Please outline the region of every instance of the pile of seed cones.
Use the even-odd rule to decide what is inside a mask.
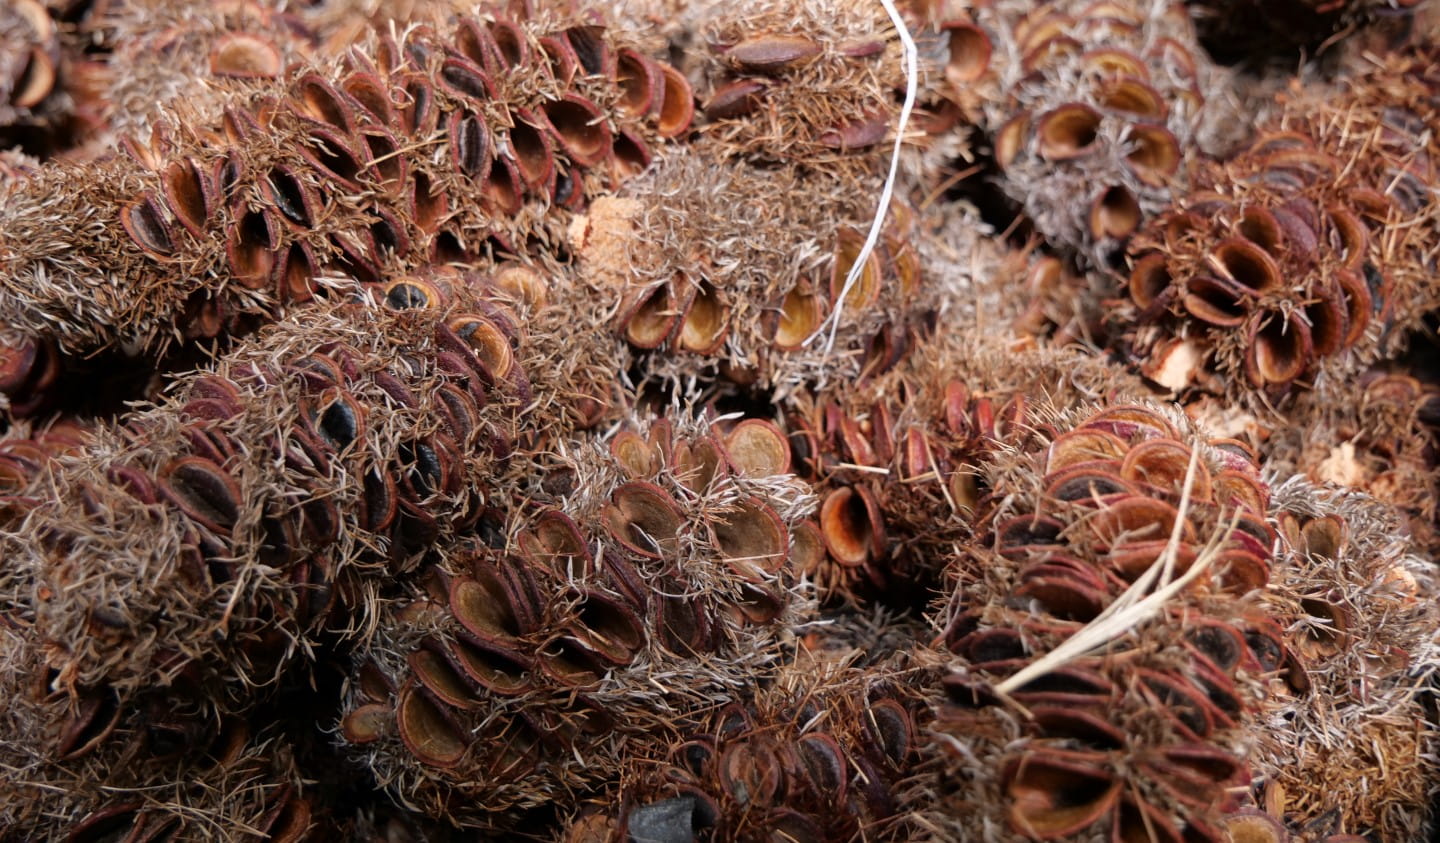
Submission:
[[[1440,825],[1439,665],[1440,205],[1440,30],[1429,0],[1342,2],[916,0],[912,2],[595,0],[242,0],[201,8],[176,0],[14,0],[0,9],[0,739],[0,841],[842,841],[865,840],[1341,843],[1424,840]]]

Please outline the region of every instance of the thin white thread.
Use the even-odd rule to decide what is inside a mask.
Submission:
[[[894,191],[905,132],[917,97],[918,77],[918,51],[906,24],[891,0],[880,0],[896,29],[902,43],[907,81],[905,97],[898,121],[888,176],[882,190],[879,206],[864,244],[850,269],[833,309],[826,321],[831,323],[825,349],[827,354],[832,351],[845,301],[862,272],[879,239]],[[826,328],[823,323],[813,334],[803,342],[807,346]]]

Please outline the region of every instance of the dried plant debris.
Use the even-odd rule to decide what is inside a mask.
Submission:
[[[1345,390],[1347,381],[1376,361],[1397,356],[1422,317],[1439,300],[1432,279],[1436,207],[1431,194],[1436,175],[1433,97],[1440,88],[1431,48],[1417,48],[1372,62],[1363,73],[1343,82],[1341,94],[1320,101],[1299,95],[1288,107],[1283,118],[1230,161],[1207,168],[1187,194],[1135,239],[1129,285],[1132,351],[1147,373],[1171,370],[1171,384],[1222,393],[1243,407],[1265,407],[1302,388]],[[1171,366],[1173,355],[1182,355],[1189,367]]]
[[[7,355],[25,357],[47,341],[80,355],[109,345],[152,356],[176,340],[211,337],[322,294],[317,278],[327,270],[368,282],[430,261],[495,253],[552,253],[564,232],[563,208],[575,208],[648,163],[653,145],[687,130],[690,93],[682,78],[636,105],[633,96],[664,76],[659,63],[634,55],[643,77],[617,75],[623,44],[602,27],[576,26],[558,31],[482,18],[465,18],[443,31],[419,29],[371,41],[366,49],[253,90],[227,107],[220,125],[183,119],[129,155],[93,165],[48,168],[11,191],[0,215],[0,260],[7,268],[0,291]]]
[[[1225,62],[1250,64],[1261,68],[1272,63],[1291,69],[1297,61],[1328,53],[1338,44],[1357,37],[1383,45],[1411,34],[1415,14],[1425,6],[1423,0],[1186,0],[1186,4],[1195,21],[1202,41],[1208,50]]]
[[[340,738],[401,804],[461,826],[522,830],[526,816],[559,801],[562,808],[615,782],[624,758],[673,737],[684,718],[711,712],[772,671],[783,631],[807,615],[809,603],[790,562],[791,530],[814,507],[805,485],[789,474],[788,461],[745,447],[702,422],[677,413],[554,453],[534,470],[539,485],[530,507],[512,509],[490,547],[478,544],[444,553],[404,594],[383,602],[373,640],[360,653],[349,687]],[[546,495],[544,476],[569,476],[569,491]]]

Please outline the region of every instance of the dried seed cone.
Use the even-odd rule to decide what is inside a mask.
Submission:
[[[103,95],[100,101],[107,130],[123,136],[147,137],[158,121],[180,109],[193,121],[218,124],[222,109],[251,85],[279,79],[289,69],[313,58],[315,35],[296,14],[281,10],[279,3],[257,0],[199,6],[174,0],[145,0],[109,7],[87,21],[100,45],[110,50],[102,65]]]
[[[999,94],[984,103],[982,123],[991,135],[1004,191],[1024,208],[1038,230],[1053,246],[1076,250],[1101,267],[1145,220],[1166,207],[1203,148],[1207,103],[1213,97],[1219,76],[1198,46],[1183,6],[1178,3],[1076,1],[1040,4],[1001,3],[977,11],[973,22],[958,22],[941,30],[949,40],[952,67],[985,40],[994,54],[986,67],[976,66],[973,79],[955,80],[961,91],[976,83],[994,85]]]
[[[0,627],[0,684],[6,703],[0,761],[7,773],[0,785],[0,840],[89,841],[116,839],[180,839],[253,840],[256,832],[278,841],[300,841],[311,826],[311,806],[292,754],[274,735],[252,734],[242,719],[216,719],[213,711],[165,691],[152,692],[136,704],[123,706],[107,691],[90,691],[75,700],[51,684],[54,672],[46,668],[39,639],[30,631]]]
[[[808,616],[808,605],[789,562],[793,526],[814,506],[805,486],[788,473],[788,465],[719,441],[708,424],[679,417],[621,431],[609,440],[578,441],[531,464],[532,504],[507,509],[488,545],[453,548],[395,597],[383,600],[375,635],[352,674],[339,733],[349,750],[401,804],[454,824],[496,830],[526,828],[526,817],[553,805],[563,808],[616,782],[625,757],[673,737],[682,718],[731,701],[775,667],[780,632]]]
[[[818,543],[805,567],[824,599],[923,604],[957,545],[973,538],[975,522],[990,492],[984,470],[996,452],[1022,446],[1046,420],[1034,417],[1034,397],[1044,395],[1057,407],[1086,403],[1092,395],[1142,394],[1140,383],[1089,354],[1006,342],[956,319],[953,328],[923,339],[895,369],[856,385],[796,397],[786,422],[799,473],[813,484],[822,502],[814,527]]]
[[[382,291],[352,291],[354,302],[317,305],[300,320],[282,323],[234,349],[211,370],[180,377],[165,402],[129,416],[123,428],[100,430],[80,454],[63,458],[24,492],[33,508],[8,540],[8,579],[31,584],[36,623],[67,686],[109,684],[125,694],[184,672],[199,681],[248,684],[268,682],[331,619],[343,629],[364,606],[363,580],[412,569],[427,550],[474,526],[513,450],[547,448],[551,438],[594,416],[594,408],[566,412],[577,399],[568,385],[548,380],[554,340],[531,345],[509,297],[474,276],[443,274],[399,280]],[[587,349],[583,334],[569,338],[571,350],[600,363],[604,351]]]
[[[1224,813],[1240,807],[1234,794],[1248,786],[1245,729],[1263,690],[1262,678],[1288,675],[1284,643],[1254,637],[1277,627],[1262,610],[1257,593],[1269,577],[1273,532],[1266,522],[1269,494],[1250,455],[1224,440],[1207,440],[1177,417],[1144,405],[1113,405],[1055,418],[1056,435],[990,464],[991,504],[985,516],[989,534],[957,557],[949,571],[954,586],[937,619],[950,671],[936,718],[929,773],[913,780],[914,825],[942,839],[1182,839],[1216,839]],[[1041,660],[1092,622],[1153,565],[1164,565],[1166,542],[1178,524],[1172,565],[1175,576],[1208,564],[1155,615],[1132,622],[1062,663]],[[1182,485],[1193,455],[1198,456],[1188,504],[1181,509]]]
[[[1366,373],[1338,397],[1330,391],[1300,395],[1290,414],[1296,423],[1277,426],[1266,446],[1276,470],[1301,474],[1318,484],[1332,484],[1365,493],[1392,506],[1402,518],[1404,531],[1422,548],[1434,549],[1440,538],[1436,533],[1437,502],[1440,498],[1440,476],[1436,472],[1437,445],[1435,423],[1440,417],[1440,395],[1436,388],[1399,371],[1376,370]]]
[[[633,839],[664,839],[679,832],[708,840],[764,839],[767,834],[790,840],[905,839],[894,835],[898,784],[911,773],[925,721],[913,674],[892,665],[860,669],[799,659],[748,699],[695,719],[690,731],[661,757],[636,759],[619,800],[606,822],[591,821],[588,840],[601,840],[598,830],[627,832]]]
[[[71,102],[62,83],[62,58],[58,26],[41,0],[13,0],[0,9],[0,129],[11,130],[26,128],[54,129],[67,116]]]
[[[48,168],[11,193],[0,216],[0,265],[6,266],[0,304],[8,346],[52,338],[71,353],[117,344],[132,352],[153,354],[178,338],[212,336],[248,319],[265,319],[286,303],[307,301],[318,294],[317,276],[325,270],[368,281],[431,261],[498,250],[524,253],[534,243],[544,254],[564,229],[561,209],[578,207],[599,191],[647,164],[654,143],[685,131],[688,121],[671,121],[665,104],[690,103],[683,79],[668,87],[649,112],[627,113],[620,104],[628,80],[617,77],[616,56],[626,45],[625,36],[591,25],[554,30],[466,16],[443,30],[409,29],[399,39],[376,37],[348,57],[296,71],[277,84],[255,86],[231,103],[219,125],[176,117],[174,127],[126,157],[91,165]]]
[[[697,84],[705,120],[703,134],[732,156],[830,166],[847,153],[890,144],[898,111],[895,91],[903,91],[906,83],[900,43],[882,7],[826,0],[760,0],[740,8],[712,3],[696,25],[703,52],[694,71],[703,80]]]
[[[623,187],[616,196],[599,199],[571,234],[582,270],[616,306],[616,330],[636,352],[644,374],[681,383],[700,370],[787,395],[804,385],[849,382],[886,371],[904,357],[930,320],[986,273],[996,259],[996,246],[981,237],[986,227],[965,210],[922,218],[908,200],[893,201],[876,248],[860,261],[882,180],[876,175],[858,178],[835,171],[794,166],[763,167],[722,157],[717,145],[704,140],[660,159],[652,170]],[[832,349],[826,351],[836,309],[843,302]],[[848,276],[859,263],[856,280],[842,298]]]
[[[1433,50],[1419,48],[1378,61],[1323,101],[1299,96],[1288,102],[1285,117],[1228,163],[1209,167],[1196,180],[1195,189],[1147,227],[1133,244],[1129,288],[1134,328],[1131,345],[1148,372],[1167,368],[1172,353],[1185,353],[1190,363],[1175,368],[1169,385],[1194,386],[1226,394],[1243,405],[1256,405],[1308,386],[1339,388],[1374,361],[1399,354],[1420,318],[1438,299],[1428,268],[1437,206],[1430,195],[1436,163],[1432,100],[1440,84],[1434,75]]]
[[[1286,631],[1287,644],[1304,662],[1308,685],[1302,689],[1272,682],[1251,758],[1258,781],[1257,802],[1295,832],[1320,827],[1334,834],[1366,835],[1386,840],[1426,839],[1434,829],[1433,785],[1437,775],[1435,715],[1425,684],[1416,680],[1436,671],[1437,602],[1433,563],[1412,553],[1392,509],[1365,495],[1323,489],[1298,478],[1277,486],[1274,498],[1287,551],[1262,599],[1268,612]]]

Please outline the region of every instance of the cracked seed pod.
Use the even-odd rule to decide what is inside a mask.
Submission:
[[[1257,803],[1297,835],[1364,835],[1383,840],[1422,840],[1433,834],[1435,809],[1430,795],[1438,772],[1433,702],[1420,677],[1434,674],[1439,656],[1434,632],[1439,621],[1433,563],[1412,553],[1391,508],[1361,494],[1319,488],[1298,477],[1276,487],[1273,495],[1286,550],[1261,601],[1284,632],[1285,645],[1303,659],[1308,680],[1304,689],[1273,682],[1256,729],[1252,765],[1259,781]]]
[[[1246,733],[1267,677],[1303,675],[1282,640],[1267,649],[1252,639],[1275,626],[1257,599],[1269,576],[1273,530],[1266,522],[1270,496],[1249,453],[1230,440],[1207,440],[1171,415],[1143,405],[1113,405],[1055,420],[1063,432],[989,466],[992,495],[984,517],[990,533],[951,563],[951,593],[936,621],[950,670],[934,729],[938,739],[930,776],[915,779],[913,823],[946,839],[1008,839],[1099,839],[1218,840],[1223,815],[1240,807],[1233,791],[1247,786]],[[1164,563],[1167,538],[1178,535],[1172,558],[1177,577],[1199,564],[1210,565],[1151,618],[1130,624],[1099,652],[1052,665],[1038,661],[1094,620],[1151,566]],[[1188,506],[1181,512],[1181,488],[1195,448],[1199,450]],[[1032,665],[1034,674],[1008,686],[1003,681]]]
[[[380,38],[339,60],[295,72],[281,83],[257,86],[226,109],[219,127],[182,119],[129,156],[87,166],[48,168],[13,191],[0,215],[0,264],[6,267],[0,298],[8,354],[52,340],[72,354],[110,346],[153,356],[178,339],[210,337],[321,294],[316,275],[328,271],[368,281],[431,261],[489,252],[542,252],[564,232],[563,209],[579,208],[600,190],[646,166],[654,143],[685,130],[665,103],[690,99],[683,81],[670,89],[651,114],[630,115],[618,107],[628,81],[613,76],[613,59],[626,43],[623,35],[588,24],[560,31],[468,16],[446,30],[409,29],[401,39]]]
[[[819,665],[802,659],[787,667],[770,686],[756,689],[751,699],[696,718],[689,732],[657,758],[636,758],[614,809],[599,823],[593,821],[584,840],[660,839],[821,841],[859,839],[899,839],[890,832],[899,806],[895,796],[900,781],[911,773],[925,721],[911,674],[891,667],[862,669]]]
[[[1186,5],[1195,21],[1201,43],[1220,60],[1229,63],[1239,61],[1263,64],[1276,60],[1288,68],[1299,58],[1331,49],[1340,39],[1352,39],[1358,33],[1385,38],[1402,38],[1408,34],[1422,0],[1186,0]]]
[[[703,80],[696,85],[701,95],[705,136],[731,156],[832,167],[842,162],[846,153],[883,145],[891,138],[898,109],[894,92],[906,88],[900,42],[881,6],[844,3],[833,0],[763,0],[740,8],[714,3],[698,25],[705,55],[694,72]]]
[[[845,382],[876,375],[894,366],[953,294],[975,283],[994,259],[995,247],[979,237],[984,225],[962,210],[921,219],[903,199],[892,204],[885,229],[846,297],[832,353],[824,351],[832,314],[848,274],[858,260],[879,191],[879,176],[858,181],[790,166],[765,169],[721,158],[714,146],[700,140],[679,153],[662,157],[653,169],[622,188],[618,196],[599,199],[571,235],[583,271],[617,303],[616,329],[641,356],[642,373],[678,382],[694,376],[697,363],[732,380],[775,390],[781,398],[805,383]]]
[[[404,806],[458,825],[497,830],[522,828],[551,803],[566,805],[613,782],[626,755],[672,737],[680,719],[737,697],[775,665],[778,633],[805,617],[809,609],[789,563],[791,532],[813,505],[806,486],[789,474],[786,459],[756,458],[743,423],[725,435],[699,420],[660,418],[644,431],[630,426],[606,440],[576,441],[527,466],[532,492],[494,501],[496,528],[479,544],[451,549],[380,608],[377,631],[351,677],[339,732],[349,751]]]
[[[995,160],[1002,172],[1001,188],[1019,204],[1052,246],[1076,250],[1097,266],[1105,266],[1144,220],[1167,207],[1174,189],[1184,185],[1193,160],[1201,151],[1207,104],[1218,81],[1216,72],[1196,44],[1189,20],[1178,3],[1076,1],[1042,4],[1031,11],[1011,2],[977,10],[974,23],[958,23],[948,29],[953,65],[957,40],[978,45],[959,49],[962,56],[975,52],[982,37],[995,46],[988,70],[976,66],[976,81],[991,73],[1000,95],[985,100],[983,122],[992,134]]]
[[[88,691],[75,698],[53,683],[54,671],[45,667],[41,643],[33,631],[0,626],[0,689],[6,702],[0,760],[7,773],[0,785],[0,839],[18,841],[179,840],[183,839],[252,840],[257,832],[277,841],[299,841],[310,826],[310,802],[290,751],[272,734],[254,735],[242,719],[223,718],[175,688],[149,692],[131,705],[124,705],[111,693]]]
[[[62,58],[58,26],[43,3],[38,0],[11,0],[0,8],[0,128],[8,137],[12,132],[29,129],[54,130],[67,114],[71,103],[62,83]]]
[[[281,323],[230,352],[212,368],[179,378],[162,404],[130,415],[122,428],[98,430],[82,453],[63,458],[23,493],[34,505],[8,542],[7,578],[33,590],[35,621],[66,684],[110,684],[124,694],[184,672],[203,684],[218,682],[243,701],[246,685],[267,683],[336,616],[335,626],[359,635],[367,622],[346,615],[365,610],[364,580],[412,569],[428,549],[472,528],[511,454],[550,447],[550,439],[597,418],[590,395],[582,403],[550,365],[558,338],[531,341],[515,309],[522,306],[478,277],[451,272],[397,280],[380,291],[354,290],[355,302],[318,304],[301,320]],[[604,350],[575,344],[584,337],[570,336],[568,350],[600,364]]]
[[[1438,297],[1429,278],[1427,250],[1438,206],[1430,198],[1438,150],[1430,127],[1434,96],[1440,88],[1428,50],[1418,50],[1373,64],[1365,74],[1346,80],[1343,91],[1321,102],[1300,97],[1289,103],[1285,118],[1228,163],[1207,168],[1188,193],[1133,241],[1129,281],[1131,350],[1146,372],[1170,371],[1169,385],[1195,386],[1236,399],[1243,405],[1264,405],[1302,388],[1339,388],[1374,361],[1396,355]]]

